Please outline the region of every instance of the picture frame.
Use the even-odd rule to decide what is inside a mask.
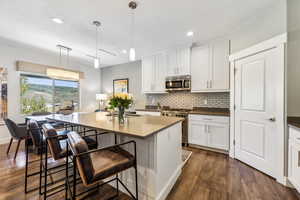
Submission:
[[[129,79],[127,78],[123,78],[125,79],[117,79],[113,80],[113,94],[120,93],[129,93]]]

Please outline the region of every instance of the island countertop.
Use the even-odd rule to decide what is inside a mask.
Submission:
[[[74,113],[70,115],[65,115],[57,114],[49,115],[47,118],[52,120],[79,125],[91,128],[119,133],[142,138],[147,137],[160,131],[171,126],[184,120],[183,118],[174,117],[156,116],[128,116],[125,120],[124,124],[119,124],[118,117],[107,116],[108,113],[104,112],[97,112],[95,113]]]

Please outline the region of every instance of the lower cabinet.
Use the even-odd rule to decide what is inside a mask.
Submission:
[[[300,129],[298,130],[294,128],[290,127],[289,130],[289,145],[288,168],[288,178],[289,180],[297,190],[299,193],[300,191],[300,146]]]
[[[205,147],[213,148],[222,150],[227,151],[229,150],[229,117],[209,116],[200,115],[196,115],[192,114],[194,115],[189,115],[189,144],[199,145]]]

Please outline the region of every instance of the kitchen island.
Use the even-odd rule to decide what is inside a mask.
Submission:
[[[104,112],[99,112],[97,113],[74,113],[70,115],[52,115],[48,116],[49,119],[94,129],[107,131],[117,134],[118,143],[125,142],[131,140],[135,140],[137,144],[138,185],[139,191],[139,199],[152,200],[161,200],[165,199],[175,183],[181,172],[182,163],[181,152],[181,144],[182,130],[181,125],[183,118],[156,116],[130,116],[126,118],[124,124],[119,124],[117,117],[109,116]],[[130,169],[121,173],[120,176],[121,180],[133,191],[135,191],[134,175],[134,171]],[[101,146],[114,145],[114,134],[109,134],[107,135],[100,136],[99,141]],[[128,145],[126,150],[133,152]]]

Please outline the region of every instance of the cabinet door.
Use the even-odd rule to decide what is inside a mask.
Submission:
[[[155,92],[160,93],[164,93],[165,91],[165,82],[167,70],[166,61],[166,54],[164,53],[160,53],[155,56],[155,88]]]
[[[190,58],[191,60],[190,53],[190,48],[182,48],[177,50],[177,60],[178,74],[181,75],[190,75]]]
[[[189,139],[188,139],[190,144],[194,144],[203,146],[207,146],[208,142],[208,140],[206,130],[206,124],[202,122],[196,121],[190,121],[189,124],[189,132],[188,130],[189,135]]]
[[[152,81],[153,61],[152,57],[146,57],[142,59],[142,89],[144,93],[151,92],[152,90]]]
[[[226,124],[213,123],[209,123],[208,125],[207,123],[208,142],[208,146],[214,148],[225,150],[229,150],[229,126]]]
[[[289,165],[288,176],[289,180],[299,192],[300,190],[300,178],[299,180],[300,174],[300,145],[292,141],[292,139],[290,139],[289,142],[289,156],[288,161],[289,159]]]
[[[212,78],[209,87],[213,90],[229,90],[229,72],[230,74],[229,65],[229,40],[220,40],[216,41],[211,44],[212,74]]]
[[[207,44],[207,46],[195,47],[192,49],[191,58],[191,88],[192,92],[205,91],[209,90],[208,85],[209,80],[211,80],[211,69],[210,64],[211,66],[210,59],[210,48]]]
[[[177,51],[175,50],[169,50],[167,53],[167,76],[174,76],[178,75],[177,58]]]

